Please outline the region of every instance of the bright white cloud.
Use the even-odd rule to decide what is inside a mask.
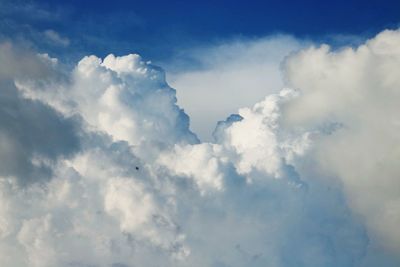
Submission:
[[[285,73],[290,89],[267,91],[260,101],[220,122],[214,132],[215,143],[200,143],[189,129],[189,118],[176,103],[175,91],[166,83],[164,72],[136,55],[118,57],[110,55],[103,59],[93,56],[83,58],[69,74],[61,71],[56,60],[44,55],[22,54],[10,44],[0,46],[0,58],[9,64],[10,68],[1,65],[0,156],[0,266],[63,266],[104,266],[119,267],[142,266],[212,266],[333,267],[398,266],[399,241],[395,226],[400,217],[397,207],[399,195],[397,158],[398,98],[399,79],[396,74],[399,64],[400,32],[387,30],[357,49],[330,51],[326,46],[308,48],[290,56],[285,62]],[[30,65],[20,64],[22,56]]]

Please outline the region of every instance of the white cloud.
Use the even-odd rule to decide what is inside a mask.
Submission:
[[[400,154],[398,133],[400,129],[399,118],[400,77],[399,73],[400,61],[400,32],[386,30],[356,49],[344,48],[338,51],[332,51],[326,46],[309,48],[290,58],[286,61],[287,77],[291,86],[301,89],[304,95],[290,104],[285,111],[288,125],[299,125],[303,127],[317,127],[327,122],[336,122],[342,125],[338,130],[320,140],[316,148],[316,159],[325,170],[339,177],[349,198],[349,202],[356,212],[365,216],[372,238],[380,240],[383,246],[390,248],[396,254],[400,249],[400,236],[396,228],[400,221],[400,175],[397,160]]]
[[[398,220],[397,129],[399,125],[396,117],[399,81],[397,76],[399,31],[387,31],[355,50],[347,49],[331,52],[326,47],[305,49],[287,59],[285,65],[286,78],[290,86],[296,88],[270,91],[252,107],[239,109],[238,113],[219,123],[214,133],[215,143],[200,143],[190,130],[188,117],[176,103],[175,91],[166,83],[164,72],[136,55],[118,57],[110,55],[103,59],[93,56],[84,57],[69,74],[62,72],[54,59],[41,55],[17,53],[12,44],[0,46],[0,56],[13,68],[0,67],[2,91],[0,114],[1,159],[0,170],[0,266],[24,266],[113,266],[215,266],[331,267],[336,266],[355,267],[380,265],[398,267],[398,237],[395,226]],[[20,64],[22,56],[29,64]]]

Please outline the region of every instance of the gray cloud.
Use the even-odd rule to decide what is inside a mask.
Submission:
[[[31,182],[51,177],[51,164],[55,164],[59,157],[68,157],[78,150],[79,145],[78,132],[78,120],[71,118],[67,118],[44,103],[37,101],[22,98],[14,84],[15,79],[33,79],[37,81],[50,77],[54,78],[54,73],[41,58],[28,52],[19,53],[19,49],[14,47],[9,43],[0,45],[0,57],[2,64],[0,71],[0,134],[1,138],[0,161],[0,176],[15,177],[22,183]]]

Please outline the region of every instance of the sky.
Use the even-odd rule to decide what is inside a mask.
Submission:
[[[347,45],[355,46],[374,36],[383,29],[395,29],[399,26],[400,5],[398,1],[337,1],[331,4],[318,1],[253,1],[249,3],[241,1],[157,1],[156,3],[147,1],[115,1],[111,4],[107,1],[55,1],[1,0],[2,8],[0,12],[0,35],[4,39],[10,38],[16,42],[60,59],[70,68],[85,55],[96,55],[102,58],[111,53],[118,55],[138,53],[146,60],[151,61],[169,73],[167,78],[172,87],[178,89],[178,102],[192,117],[191,129],[203,140],[210,141],[216,122],[227,117],[241,107],[250,105],[262,99],[272,89],[284,86],[280,75],[280,63],[289,52],[299,50],[303,45],[327,43],[336,48]],[[239,83],[219,85],[215,78],[222,81],[233,80],[222,76],[229,74],[236,76],[237,68],[225,71],[222,75],[212,70],[214,77],[209,77],[207,69],[222,68],[213,65],[226,59],[216,59],[214,63],[205,60],[201,53],[213,53],[213,57],[219,57],[218,49],[227,46],[236,49],[245,49],[239,54],[248,53],[246,46],[256,54],[245,57],[255,56],[260,62],[244,68],[258,77],[247,77],[246,80],[254,80],[258,86],[252,85],[251,91]],[[211,97],[206,92],[199,97],[196,92],[204,91],[208,92],[217,91],[221,97],[225,92],[222,88],[235,92],[232,103],[221,105],[220,97]],[[272,49],[266,41],[277,36],[292,38],[277,45],[277,49]],[[263,56],[255,51],[263,42],[265,46]],[[231,57],[222,51],[221,55]],[[210,114],[203,116],[208,109]],[[268,50],[272,56],[266,56]],[[264,75],[254,74],[258,71]],[[199,98],[203,101],[192,101]]]
[[[400,169],[398,165],[400,137],[400,1],[337,1],[329,3],[318,1],[152,1],[42,1],[0,0],[0,266],[25,267],[125,267],[148,266],[238,267],[242,266],[299,267],[400,267]]]
[[[236,37],[255,38],[278,33],[290,34],[300,38],[325,39],[333,35],[351,35],[371,37],[383,29],[397,27],[400,5],[398,1],[336,1],[332,4],[319,1],[253,1],[249,2],[237,1],[131,1],[117,0],[112,2],[106,1],[56,1],[2,0],[1,19],[1,27],[3,35],[29,39],[35,37],[35,32],[55,31],[61,37],[58,44],[62,46],[69,42],[63,42],[62,38],[68,38],[71,46],[57,49],[51,46],[54,51],[81,55],[92,53],[103,57],[111,52],[122,54],[135,52],[152,61],[168,59],[183,48],[202,45],[208,45]],[[45,42],[33,42],[41,49],[49,48],[50,44]],[[47,37],[57,43],[57,38],[52,38],[50,33]]]

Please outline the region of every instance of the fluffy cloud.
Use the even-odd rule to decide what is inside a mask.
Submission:
[[[291,56],[285,62],[285,73],[289,88],[268,95],[251,107],[239,109],[238,113],[219,123],[214,132],[215,141],[201,143],[189,129],[189,118],[178,105],[174,90],[166,82],[163,70],[145,61],[138,55],[116,56],[110,55],[103,59],[93,56],[84,57],[70,73],[62,69],[56,59],[27,52],[21,53],[10,44],[1,45],[0,56],[11,68],[1,67],[0,154],[0,266],[77,266],[106,266],[119,267],[142,266],[237,266],[312,267],[398,265],[399,241],[395,227],[400,217],[397,211],[398,193],[397,142],[397,107],[399,80],[396,74],[399,62],[400,32],[387,30],[358,48],[331,52],[326,46],[309,48]],[[30,64],[20,64],[21,56]]]
[[[341,125],[333,134],[320,139],[316,148],[315,157],[325,172],[339,177],[343,183],[345,191],[349,198],[349,202],[356,212],[364,216],[370,231],[371,238],[376,238],[386,247],[396,253],[400,250],[400,236],[396,228],[400,221],[400,178],[398,164],[400,139],[397,133],[400,129],[399,117],[400,76],[398,72],[400,60],[400,32],[386,30],[357,48],[344,48],[338,51],[331,51],[328,46],[312,47],[288,59],[286,63],[287,78],[291,86],[301,89],[304,95],[287,106],[286,113],[287,124],[305,127],[320,127],[325,123],[337,123]]]
[[[18,54],[11,44],[6,44],[6,53],[2,57],[9,57],[16,66],[13,77],[11,72],[4,74],[3,100],[1,134],[2,138],[1,193],[2,204],[0,209],[1,265],[10,266],[98,266],[127,266],[138,263],[146,265],[155,264],[158,260],[151,255],[161,254],[160,260],[176,260],[186,257],[190,251],[183,242],[185,237],[174,220],[175,207],[173,199],[163,189],[163,182],[151,169],[151,155],[176,143],[188,143],[198,141],[188,129],[188,118],[175,104],[174,91],[163,82],[163,72],[141,61],[137,54],[118,59],[110,55],[104,62],[94,57],[83,58],[69,78],[60,80],[57,74],[57,61],[42,55],[26,54],[27,59],[35,63],[32,75],[18,75],[19,66],[14,59]],[[149,158],[147,164],[134,155],[134,150],[145,159]],[[35,71],[38,66],[44,70],[39,78]],[[138,98],[137,102],[143,109],[128,101],[133,98]],[[145,102],[153,104],[146,107]],[[29,71],[24,69],[23,74]]]

